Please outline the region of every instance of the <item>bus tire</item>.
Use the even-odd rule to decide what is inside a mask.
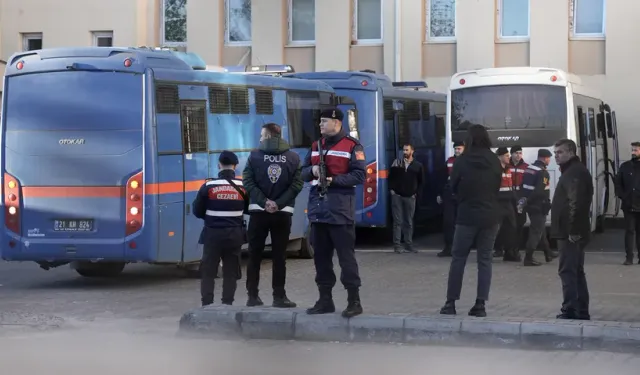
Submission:
[[[111,277],[115,277],[119,275],[124,270],[125,264],[124,262],[102,262],[98,263],[84,262],[79,262],[75,267],[75,271],[80,275],[84,277],[88,277],[92,278],[97,277],[102,278]]]
[[[313,246],[312,246],[310,241],[311,235],[311,229],[310,225],[309,225],[305,233],[305,235],[301,242],[301,248],[299,252],[299,257],[305,259],[312,259],[314,254]]]

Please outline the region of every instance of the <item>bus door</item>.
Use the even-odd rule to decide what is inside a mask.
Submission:
[[[618,140],[616,116],[615,110],[613,112],[608,104],[604,104],[603,109],[605,112],[605,123],[606,137],[605,141],[608,146],[607,162],[609,163],[610,167],[611,184],[613,184],[616,175],[620,164],[619,145]],[[615,196],[611,194],[612,198],[614,198],[614,210],[613,217],[617,217],[619,213],[621,203],[619,199],[615,198]],[[611,140],[611,144],[609,144],[609,140]]]
[[[183,227],[182,263],[194,262],[202,258],[202,250],[198,243],[199,237],[203,227],[203,221],[194,216],[191,207],[200,187],[209,174],[209,163],[206,100],[183,100],[180,105],[180,120],[183,143],[184,214]]]
[[[598,163],[598,159],[596,143],[596,128],[595,113],[593,108],[588,108],[578,107],[579,123],[579,144],[581,161],[583,162],[591,174],[594,191],[592,199],[592,206],[590,211],[592,231],[597,223],[596,219],[599,214],[600,199],[602,192],[603,184],[600,180],[601,176],[599,176],[597,167]]]

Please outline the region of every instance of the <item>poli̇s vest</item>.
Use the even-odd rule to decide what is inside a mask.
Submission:
[[[257,186],[268,199],[275,200],[287,191],[293,182],[294,177],[300,163],[300,158],[297,153],[290,150],[280,154],[269,154],[262,150],[253,150],[250,155],[250,165],[252,166],[254,179]],[[287,202],[285,207],[281,207],[280,211],[292,214],[294,210],[295,199],[291,202]],[[262,207],[255,202],[251,202],[249,209],[251,212],[264,211],[264,207]]]

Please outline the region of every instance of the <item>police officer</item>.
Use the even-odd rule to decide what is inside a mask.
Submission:
[[[518,211],[528,213],[530,223],[529,233],[526,245],[526,251],[524,261],[524,266],[539,266],[542,264],[534,259],[533,254],[539,244],[543,247],[546,262],[551,262],[557,255],[552,252],[550,248],[546,233],[546,217],[551,207],[550,194],[550,176],[547,170],[552,154],[548,149],[538,149],[538,159],[531,165],[529,165],[524,174],[522,188],[522,197],[518,203]]]
[[[522,182],[524,174],[529,165],[529,164],[524,161],[523,156],[522,147],[518,145],[514,145],[510,151],[511,156],[510,161],[510,170],[513,181],[513,186],[516,192],[516,195],[518,199],[522,197],[521,188],[522,190]],[[519,250],[522,242],[523,238],[523,229],[526,222],[526,213],[518,213],[516,210],[516,232],[514,240],[516,246],[516,250]],[[520,257],[519,251],[517,252],[518,260]]]
[[[251,151],[243,173],[243,183],[250,196],[249,210],[250,218],[248,230],[249,246],[249,259],[246,284],[248,295],[247,306],[259,306],[264,305],[258,294],[261,262],[267,236],[271,234],[272,260],[273,264],[272,271],[273,307],[292,308],[297,305],[287,298],[285,290],[286,270],[286,253],[291,227],[296,197],[303,188],[303,182],[300,176],[300,159],[297,153],[291,151],[289,145],[281,136],[281,127],[273,122],[262,126],[259,149]]]
[[[454,151],[454,155],[448,158],[446,162],[447,174],[447,181],[445,184],[442,195],[437,197],[437,202],[443,205],[443,230],[445,246],[443,250],[436,255],[439,257],[451,257],[451,249],[453,241],[456,217],[457,205],[449,183],[450,178],[454,163],[459,156],[464,152],[464,142],[453,142]]]
[[[222,258],[223,270],[223,280],[222,303],[228,305],[233,303],[239,275],[241,247],[246,241],[246,232],[243,217],[247,205],[246,194],[241,180],[235,179],[235,169],[238,163],[238,158],[233,152],[224,151],[220,154],[218,166],[220,171],[217,178],[206,181],[200,189],[193,203],[193,212],[196,217],[204,220],[205,225],[203,239],[204,244],[201,265],[201,297],[203,306],[212,304],[214,299],[214,286],[219,264]]]
[[[501,163],[503,169],[501,182],[498,197],[499,222],[500,228],[496,243],[494,257],[502,257],[505,262],[519,262],[520,260],[515,242],[516,228],[516,208],[516,197],[509,163],[510,157],[507,147],[501,147],[497,149],[496,153]]]
[[[355,186],[364,184],[366,160],[362,145],[354,138],[348,135],[348,129],[343,128],[342,121],[344,117],[342,110],[335,108],[322,111],[320,122],[321,139],[313,143],[311,149],[304,159],[302,170],[302,179],[312,184],[309,195],[308,210],[308,217],[311,224],[311,243],[314,248],[314,260],[316,271],[315,280],[319,290],[319,298],[315,305],[307,310],[307,314],[322,314],[336,312],[332,296],[332,290],[336,282],[332,259],[335,249],[341,269],[341,281],[348,293],[348,306],[342,313],[343,317],[349,318],[363,313],[359,292],[361,284],[355,253]],[[322,175],[318,146],[320,141],[326,172],[326,186]]]

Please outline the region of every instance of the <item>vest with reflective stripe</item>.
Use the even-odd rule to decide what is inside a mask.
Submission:
[[[523,179],[524,174],[529,165],[526,162],[522,161],[515,166],[511,161],[510,166],[510,171],[512,175],[513,184],[514,190],[520,190],[522,185]]]
[[[499,191],[499,200],[514,200],[514,193],[512,175],[508,166],[502,171],[502,177],[500,186]]]
[[[456,161],[456,157],[454,156],[452,156],[448,158],[446,162],[448,177],[449,180],[453,169],[454,163]]]
[[[327,172],[327,177],[331,177],[337,175],[349,173],[352,152],[357,143],[348,137],[344,137],[334,145],[328,148],[324,146],[325,143],[323,139],[323,145],[324,160]],[[312,144],[311,163],[313,165],[318,165],[320,161],[320,156],[317,147],[317,141]],[[313,186],[318,184],[318,180],[314,178],[311,182]],[[346,188],[352,190],[356,187],[351,188]]]
[[[205,226],[214,228],[242,226],[244,221],[243,219],[245,203],[242,197],[235,188],[224,179],[217,178],[206,182],[207,194],[206,209]],[[235,179],[231,180],[246,194],[241,180]]]

